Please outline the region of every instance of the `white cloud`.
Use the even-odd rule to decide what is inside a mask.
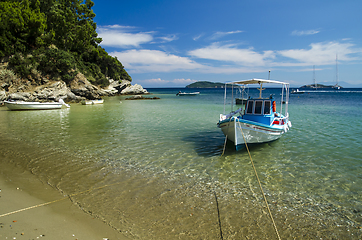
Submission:
[[[175,34],[171,34],[161,37],[157,37],[162,40],[162,43],[169,42],[173,41],[178,39],[178,36]]]
[[[226,74],[239,73],[260,72],[265,71],[264,67],[256,66],[244,66],[232,64],[231,65],[219,64],[216,66],[206,65],[195,62],[186,57],[181,57],[173,54],[169,54],[165,52],[156,50],[136,50],[131,50],[120,52],[112,52],[110,55],[118,58],[122,63],[129,73],[138,73],[161,72],[173,72],[180,71],[206,73],[219,73]],[[180,81],[192,83],[193,80],[187,79],[176,79],[172,82]],[[152,81],[166,81],[159,79],[152,79]]]
[[[114,52],[109,55],[115,56],[120,59],[125,68],[132,72],[161,72],[182,71],[195,70],[193,69],[203,68],[203,65],[197,63],[193,61],[188,58],[179,56],[156,50],[130,50],[122,52]]]
[[[316,34],[320,32],[319,30],[312,30],[300,31],[296,30],[294,31],[293,31],[291,35],[298,36],[308,35],[312,35]]]
[[[189,79],[185,79],[183,78],[181,79],[175,79],[170,82],[177,84],[178,85],[186,85],[196,82],[196,80]]]
[[[260,54],[250,49],[236,49],[231,46],[224,46],[218,47],[214,45],[209,47],[192,51],[188,53],[195,57],[210,60],[218,61],[215,66],[202,64],[192,60],[190,58],[178,56],[173,54],[169,54],[163,51],[155,50],[138,50],[134,49],[121,52],[113,52],[109,54],[118,58],[130,73],[164,72],[186,71],[190,72],[211,73],[219,73],[226,74],[239,73],[260,72],[265,71],[265,59],[274,58],[274,51],[266,51]],[[221,63],[220,62],[229,62],[229,64]],[[187,81],[182,79],[178,81]]]
[[[147,84],[158,85],[167,85],[184,86],[190,84],[197,81],[198,80],[187,79],[181,78],[183,79],[164,80],[160,78],[155,78],[157,79],[148,79],[141,81]]]
[[[103,46],[119,47],[123,48],[138,47],[142,44],[151,42],[153,39],[153,34],[149,32],[144,32],[134,33],[126,32],[135,27],[126,26],[114,25],[110,26],[106,26],[98,27],[98,34],[103,40],[101,44]]]
[[[237,48],[233,45],[219,45],[217,42],[207,47],[193,50],[187,53],[192,56],[197,58],[213,60],[220,61],[232,62],[236,63],[240,65],[249,66],[262,66],[266,65],[266,61],[273,59],[275,55],[274,51],[266,51],[259,53],[253,50],[253,48],[241,49]]]
[[[200,38],[204,36],[204,33],[198,35],[192,38],[194,39],[192,40],[196,41],[200,39]]]
[[[142,82],[154,85],[164,85],[169,83],[169,81],[165,80],[160,79],[162,78],[157,78],[155,79],[147,79],[142,81]]]
[[[338,54],[338,59],[344,61],[352,61],[358,59],[349,55],[356,53],[362,53],[362,49],[353,49],[354,45],[350,43],[328,42],[324,42],[322,43],[314,43],[310,44],[310,49],[293,49],[280,51],[277,53],[294,61],[289,64],[294,64],[296,60],[298,64],[303,65],[329,65],[335,63],[336,54]]]
[[[233,34],[242,33],[243,31],[238,30],[236,31],[222,32],[218,32],[214,33],[211,37],[211,39],[215,40],[216,39],[224,37],[224,36]]]
[[[241,48],[234,44],[228,44],[214,43],[206,47],[195,49],[186,53],[189,57],[172,54],[167,51],[143,49],[135,49],[124,51],[110,53],[110,55],[117,57],[125,67],[129,73],[152,73],[157,72],[161,73],[178,72],[194,72],[210,74],[223,74],[252,73],[265,72],[270,68],[289,69],[289,71],[301,71],[300,67],[309,67],[313,65],[321,66],[335,64],[335,58],[338,53],[338,61],[353,61],[361,59],[362,49],[356,48],[353,43],[343,42],[328,42],[314,43],[310,44],[308,48],[300,49],[289,49],[278,51],[271,50],[257,51],[252,47],[245,48]],[[176,39],[176,35],[170,35],[163,40],[168,41],[172,41]],[[184,78],[179,81],[186,81]],[[164,80],[158,79],[158,81],[166,81]],[[168,84],[172,80],[168,80]]]

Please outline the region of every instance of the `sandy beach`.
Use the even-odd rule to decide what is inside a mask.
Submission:
[[[41,182],[30,173],[17,168],[13,166],[7,166],[0,162],[0,239],[47,239],[51,240],[68,239],[73,240],[78,239],[101,240],[128,239],[118,232],[98,219],[84,212],[77,206],[70,201],[66,196],[62,196],[58,191]],[[48,202],[50,204],[41,205]]]

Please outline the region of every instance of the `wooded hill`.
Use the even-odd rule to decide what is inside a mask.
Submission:
[[[11,70],[20,77],[26,79],[33,81],[41,81],[40,75],[56,80],[62,80],[68,84],[80,71],[93,84],[105,87],[109,84],[108,78],[119,80],[123,79],[131,81],[132,80],[118,59],[110,56],[100,45],[102,39],[98,37],[96,30],[96,23],[93,21],[95,14],[92,9],[94,3],[90,0],[0,0],[0,56],[1,62],[8,62],[7,69]]]
[[[186,86],[186,88],[223,88],[225,87],[225,83],[214,82],[202,81],[198,81],[196,82],[195,82]]]

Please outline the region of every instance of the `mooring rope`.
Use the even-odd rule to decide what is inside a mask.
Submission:
[[[223,240],[222,225],[221,227],[220,213],[219,208],[218,201],[217,197],[216,192],[214,192],[216,204],[217,208],[218,218],[220,233],[220,236],[221,240]]]
[[[69,195],[66,197],[56,200],[40,204],[25,208],[14,211],[0,215],[0,218],[3,217],[17,213],[28,210],[39,207],[47,205],[61,201],[67,199],[69,199],[74,196],[84,193],[99,189],[101,189],[110,186],[119,184],[121,183],[114,183],[116,184],[105,185],[97,188],[93,188],[77,193]]]
[[[247,144],[246,141],[244,134],[241,127],[240,123],[239,121],[239,125],[241,132],[242,133],[245,145],[250,158],[254,171],[258,182],[267,208],[271,219],[276,233],[279,240],[281,239],[277,228],[271,212],[264,192],[259,178],[255,167]]]
[[[56,202],[61,201],[68,198],[69,197],[67,197],[53,201],[41,204],[40,204],[33,206],[21,209],[11,212],[0,215],[0,217],[3,217],[17,213],[28,210],[39,207],[51,204],[51,203],[55,203]]]
[[[224,145],[222,155],[220,156],[223,156],[225,151],[227,141],[228,135],[226,134]]]

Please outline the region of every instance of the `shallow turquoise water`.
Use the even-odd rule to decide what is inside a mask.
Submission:
[[[206,222],[208,211],[212,212],[208,192],[218,193],[220,203],[224,205],[222,222],[225,227],[225,239],[237,237],[264,238],[274,238],[271,234],[272,230],[260,229],[263,224],[270,224],[268,218],[258,221],[258,228],[246,220],[256,215],[263,207],[262,197],[257,184],[248,153],[244,151],[235,152],[232,144],[227,144],[225,156],[221,156],[225,138],[216,125],[220,114],[224,111],[223,89],[200,89],[201,94],[197,96],[176,97],[177,89],[148,89],[161,100],[128,101],[123,97],[106,97],[103,105],[87,106],[72,104],[70,109],[42,111],[9,111],[0,107],[0,130],[3,141],[26,145],[20,159],[16,149],[12,150],[14,157],[10,160],[34,173],[37,177],[67,194],[72,194],[86,189],[121,183],[119,187],[96,191],[89,195],[75,197],[75,201],[84,209],[96,215],[125,234],[135,238],[182,238],[184,232],[183,227],[187,226],[190,238],[209,238],[209,234],[216,234]],[[251,155],[263,186],[274,211],[279,218],[277,222],[284,230],[282,234],[287,238],[307,236],[320,237],[326,236],[341,238],[360,238],[362,222],[362,164],[361,158],[362,110],[362,91],[349,89],[337,92],[312,92],[290,96],[289,110],[292,129],[275,142],[251,147]],[[198,219],[202,227],[192,230],[195,222],[183,216],[179,207],[191,199],[203,212]],[[279,102],[280,97],[278,89],[267,89],[265,95],[274,94]],[[161,202],[166,209],[160,210],[156,202]],[[2,145],[1,152],[8,151],[9,147]],[[251,94],[257,94],[256,89],[250,89]],[[296,230],[300,225],[309,226]],[[325,222],[321,226],[315,222]],[[287,221],[290,227],[284,227]]]

